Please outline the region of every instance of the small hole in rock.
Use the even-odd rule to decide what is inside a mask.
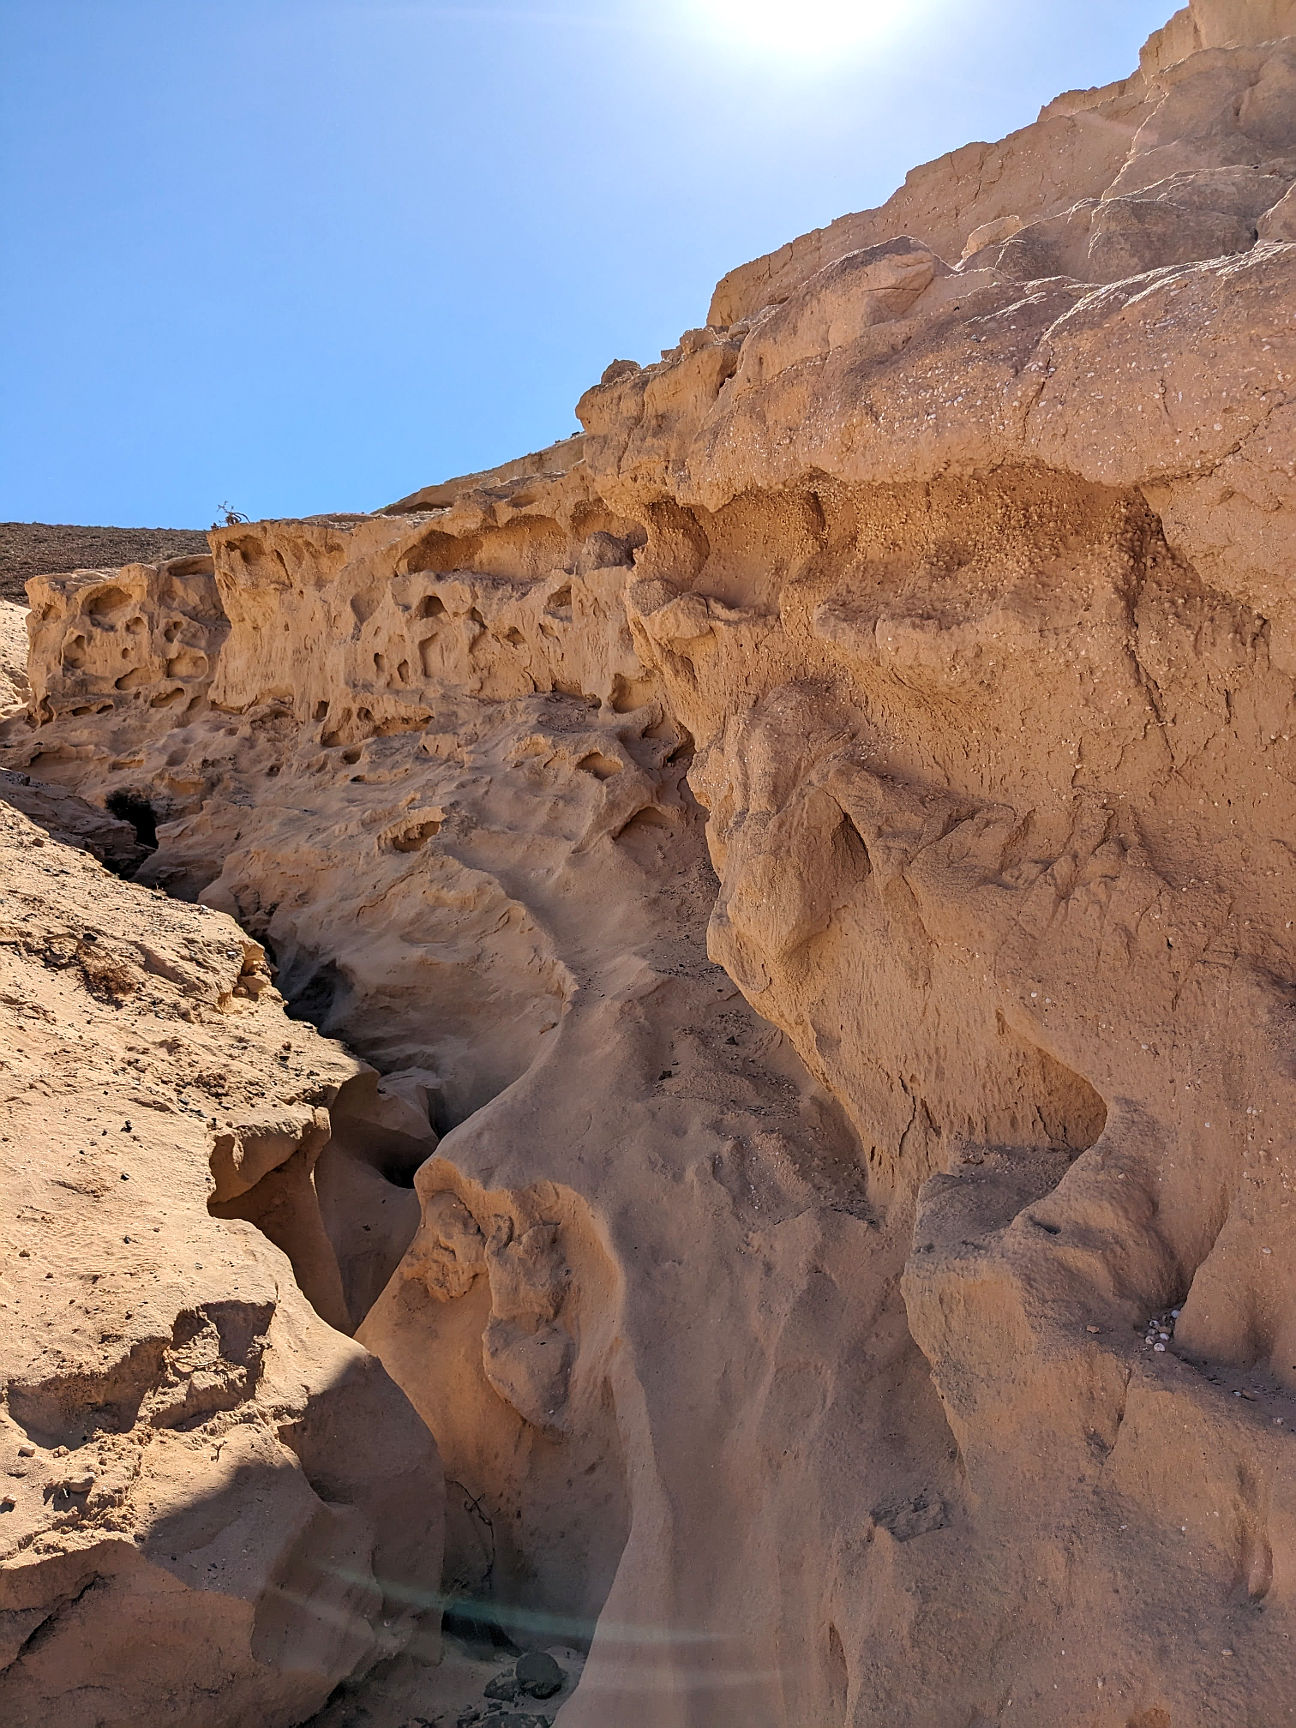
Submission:
[[[139,793],[122,789],[109,793],[104,805],[110,814],[130,824],[134,829],[140,844],[154,850],[157,848],[157,813],[150,800]]]
[[[579,769],[601,780],[606,780],[621,772],[622,766],[620,762],[595,750],[582,757],[576,765]]]

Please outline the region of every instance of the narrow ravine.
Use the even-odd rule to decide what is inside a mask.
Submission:
[[[577,404],[580,434],[492,471],[429,487],[368,516],[230,523],[201,557],[34,579],[26,707],[0,725],[10,872],[0,1003],[14,1054],[0,1159],[17,1199],[0,1253],[9,1313],[0,1603],[19,1728],[47,1721],[61,1671],[164,1603],[166,1644],[77,1681],[67,1728],[499,1727],[555,1717],[568,1728],[1244,1728],[1292,1721],[1296,1239],[1293,1075],[1296,608],[1292,605],[1296,0],[1191,0],[1116,85],[1066,94],[1018,134],[928,163],[882,208],[848,216],[726,276],[703,323],[650,365],[616,360]],[[133,885],[44,845],[70,804]],[[565,1685],[542,1700],[509,1678],[514,1648],[558,1659]]]

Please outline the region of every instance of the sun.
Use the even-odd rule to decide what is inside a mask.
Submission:
[[[895,25],[897,12],[905,10],[883,0],[693,0],[702,23],[737,45],[803,58],[824,59],[881,40]]]

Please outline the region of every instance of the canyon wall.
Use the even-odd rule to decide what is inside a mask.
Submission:
[[[650,367],[618,360],[579,405],[582,435],[493,472],[429,488],[369,518],[258,523],[214,531],[211,556],[30,582],[30,706],[3,728],[10,770],[110,809],[150,848],[135,881],[212,910],[165,908],[171,919],[232,919],[269,953],[292,1010],[359,1058],[307,1158],[292,1231],[232,1191],[212,1202],[243,1251],[271,1265],[303,1336],[371,1375],[375,1436],[414,1407],[435,1440],[422,1481],[446,1479],[443,1588],[461,1624],[589,1649],[561,1728],[987,1728],[1248,1728],[1296,1721],[1296,1143],[1296,948],[1292,836],[1296,831],[1296,4],[1201,0],[1154,37],[1129,81],[1060,98],[1026,131],[920,169],[882,210],[847,218],[725,278],[705,325]],[[211,1722],[261,1721],[231,1693]],[[222,1135],[202,1154],[220,1187]],[[440,1570],[439,1525],[419,1563]]]
[[[219,1728],[238,1721],[287,1728],[323,1705],[338,1682],[416,1644],[437,1655],[444,1499],[438,1453],[423,1423],[374,1358],[325,1321],[337,1276],[311,1179],[321,1160],[348,1159],[330,1137],[329,1108],[373,1084],[366,1067],[284,1012],[259,948],[225,916],[127,886],[72,843],[75,799],[18,782],[0,801],[0,1018],[3,1022],[4,1117],[0,1157],[6,1203],[0,1273],[4,1405],[0,1427],[0,1700],[14,1728],[96,1728],[108,1722]]]

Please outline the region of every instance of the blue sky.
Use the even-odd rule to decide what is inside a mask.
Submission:
[[[649,360],[704,317],[713,282],[727,269],[841,213],[881,202],[915,163],[1024,124],[1058,91],[1126,75],[1171,0],[857,0],[891,21],[882,36],[851,44],[831,24],[805,32],[812,0],[466,0],[0,0],[0,207],[5,211],[0,323],[6,350],[0,412],[0,519],[206,527],[223,499],[254,516],[372,509],[421,485],[537,448],[574,429],[573,403],[614,356]]]

